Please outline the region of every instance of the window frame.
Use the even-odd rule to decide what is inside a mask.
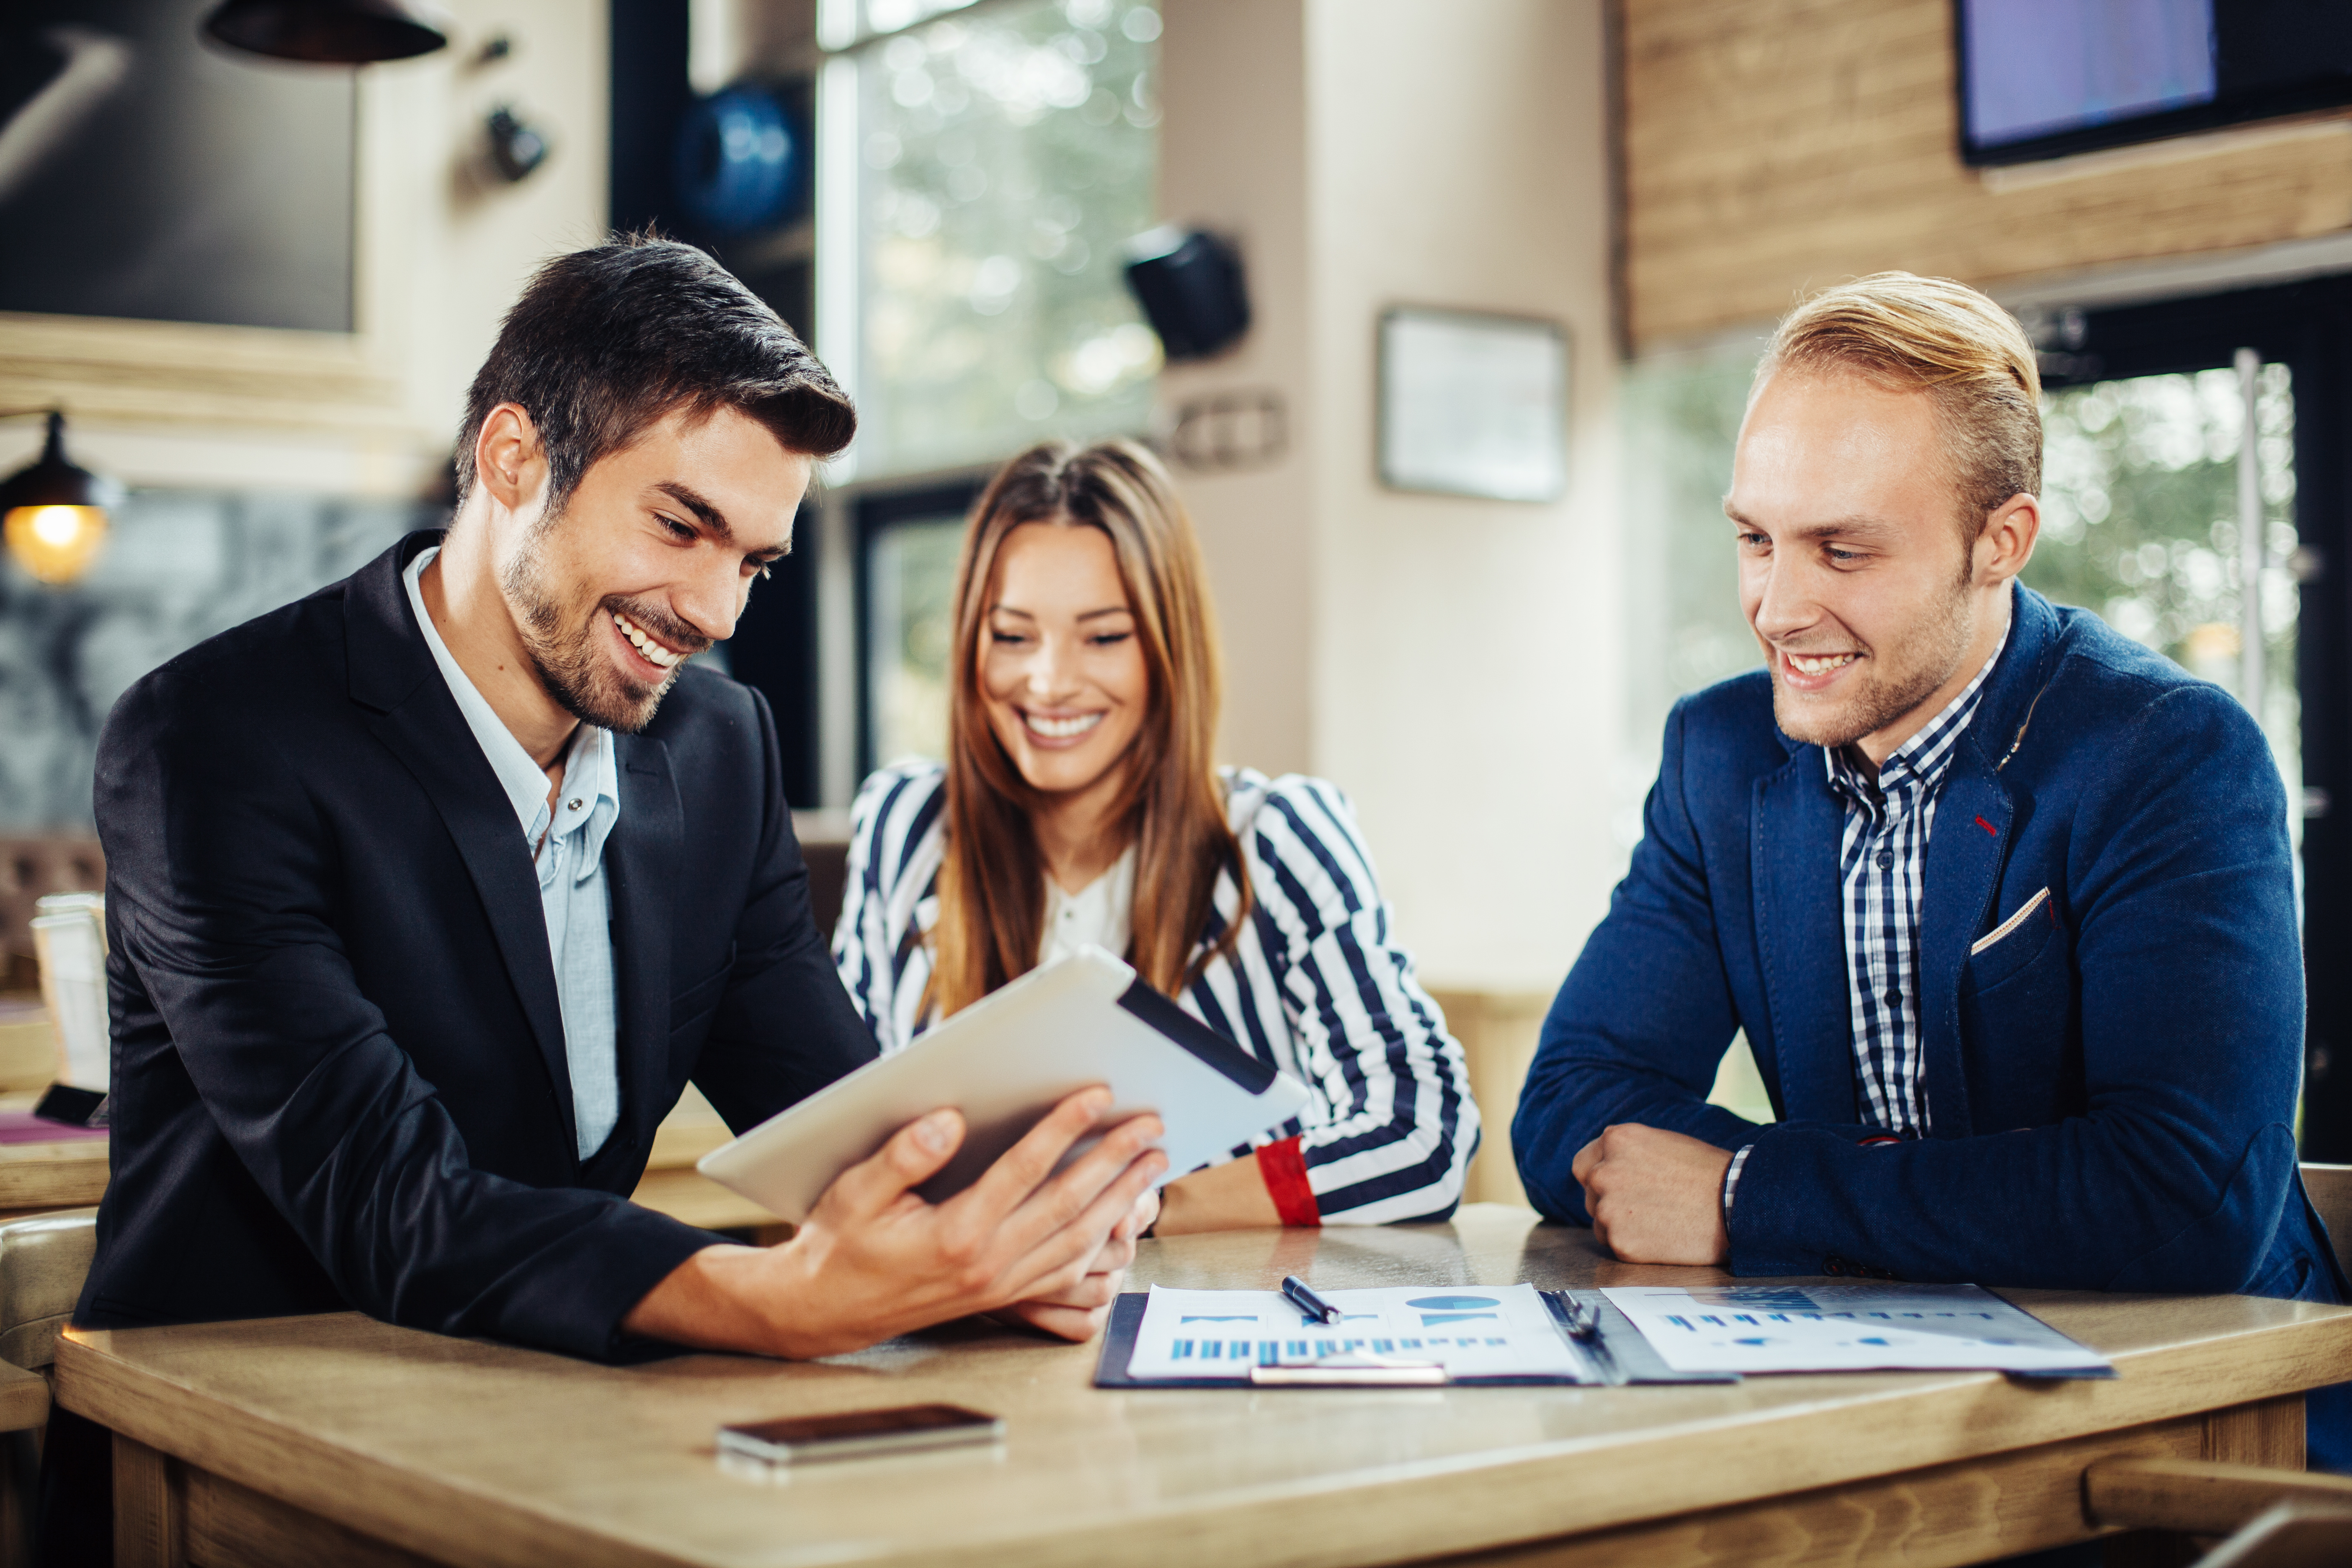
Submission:
[[[850,501],[855,563],[855,632],[856,654],[856,771],[860,781],[870,775],[882,760],[876,755],[875,656],[874,559],[877,548],[892,527],[953,514],[968,520],[992,471],[919,479],[905,485],[877,486],[856,493]]]
[[[2352,950],[2352,575],[2345,567],[2352,558],[2352,273],[2198,296],[2073,311],[2053,308],[2048,319],[2063,324],[2067,347],[2042,354],[2043,381],[2052,388],[2228,366],[2242,346],[2289,366],[2294,390],[2295,527],[2315,569],[2300,581],[2295,679],[2300,699],[2302,764],[2305,793],[2303,848],[2306,1015],[2302,1154],[2305,1160],[2352,1162],[2352,970],[2326,955]]]

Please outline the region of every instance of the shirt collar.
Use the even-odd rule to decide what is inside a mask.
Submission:
[[[1874,782],[1865,771],[1847,759],[1847,747],[1824,748],[1829,780],[1833,789],[1860,803],[1895,795],[1914,787],[1931,788],[1951,764],[1958,739],[1972,720],[1987,679],[1997,664],[2016,620],[2013,612],[2005,625],[2000,640],[1968,685],[1923,728],[1887,756],[1879,765]]]
[[[425,567],[438,554],[438,545],[419,552],[404,571],[403,579],[419,628],[454,700],[498,778],[526,836],[535,843],[551,826],[561,832],[572,831],[563,822],[550,822],[547,775],[490,707],[446,647],[424,602],[420,579]],[[593,787],[599,809],[587,813],[592,837],[582,841],[593,868],[618,808],[614,743],[609,731],[583,723],[574,735],[567,759],[563,800],[586,799]],[[593,772],[593,784],[581,770],[583,764]]]

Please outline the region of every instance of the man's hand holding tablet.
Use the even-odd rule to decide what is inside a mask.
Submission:
[[[845,1352],[915,1329],[983,1311],[1013,1316],[1064,1337],[1084,1340],[1100,1330],[1139,1235],[1157,1207],[1150,1190],[1168,1161],[1153,1144],[1164,1134],[1159,1117],[1147,1113],[1123,1121],[1057,1174],[1055,1168],[1112,1106],[1111,1092],[1097,1086],[1068,1095],[970,1186],[937,1205],[912,1191],[949,1163],[965,1136],[964,1118],[953,1110],[936,1110],[901,1129],[876,1154],[836,1177],[791,1241],[770,1248],[718,1244],[696,1253],[653,1289],[624,1320],[627,1332],[693,1346],[804,1358]]]

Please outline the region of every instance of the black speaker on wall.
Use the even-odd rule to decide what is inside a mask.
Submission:
[[[1154,229],[1129,243],[1125,275],[1130,289],[1161,342],[1164,358],[1171,363],[1207,358],[1227,348],[1246,333],[1251,319],[1241,259],[1232,244],[1209,232],[1171,227]]]

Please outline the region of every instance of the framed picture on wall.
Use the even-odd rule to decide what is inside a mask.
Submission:
[[[1401,490],[1539,503],[1557,500],[1565,490],[1570,343],[1566,330],[1555,321],[1473,311],[1402,307],[1383,313],[1379,328],[1377,462],[1381,483]]]

